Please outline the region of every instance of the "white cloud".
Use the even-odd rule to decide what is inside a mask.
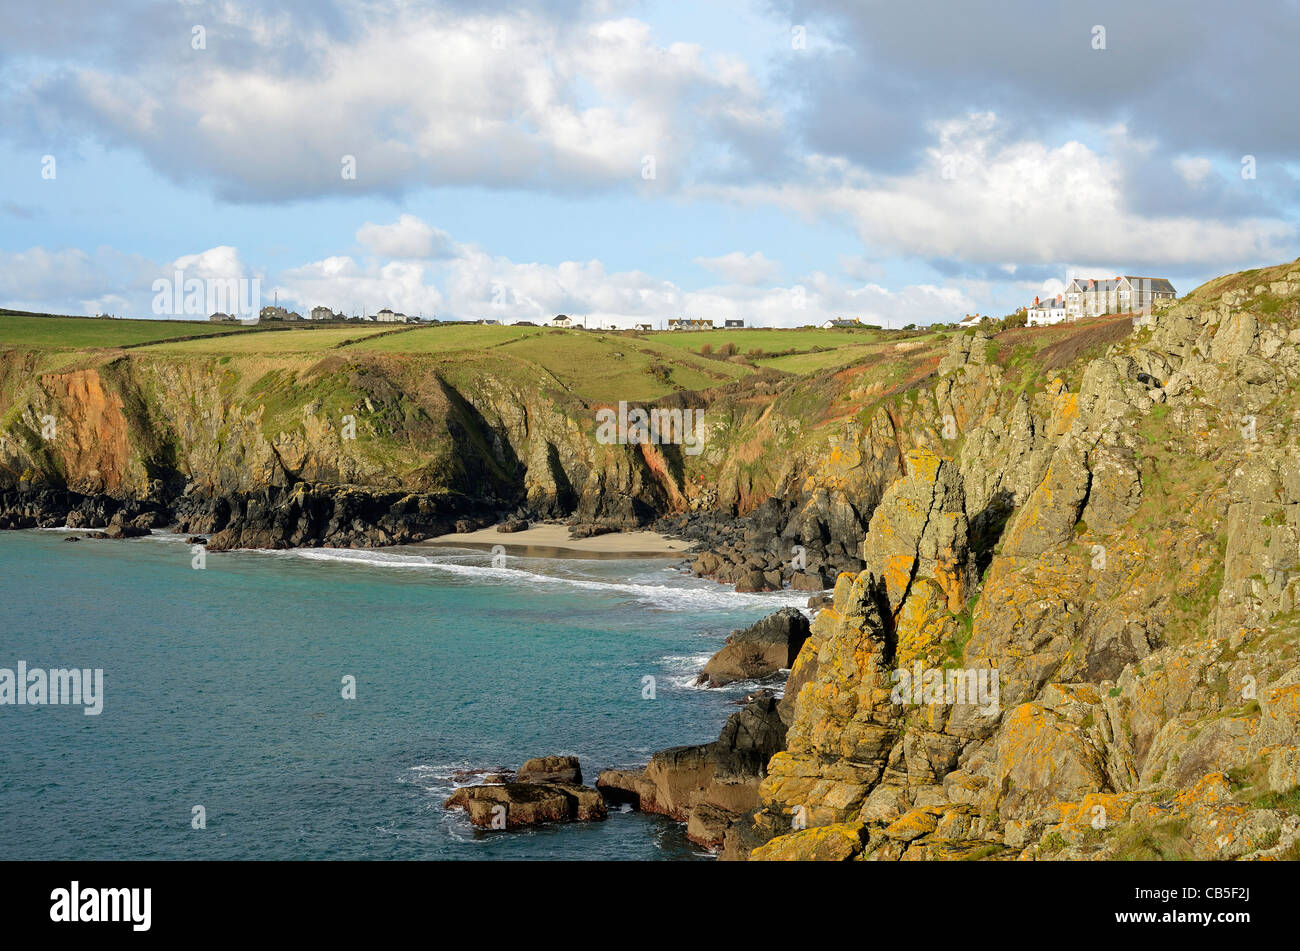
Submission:
[[[422,259],[436,258],[448,256],[451,251],[449,235],[429,225],[414,215],[402,214],[397,222],[385,226],[368,222],[357,230],[356,239],[374,255],[393,258]]]
[[[1133,210],[1124,193],[1121,164],[1075,140],[1056,147],[1032,140],[1002,141],[999,123],[991,116],[979,115],[938,125],[925,162],[912,171],[895,176],[872,175],[843,161],[810,155],[806,164],[815,183],[738,187],[705,187],[694,189],[696,197],[724,197],[746,203],[777,204],[810,217],[847,214],[867,246],[894,254],[1007,268],[1082,259],[1127,261],[1126,267],[1160,265],[1179,266],[1286,258],[1296,227],[1278,218],[1212,219],[1189,216],[1152,216]]]
[[[280,274],[274,289],[284,298],[296,301],[302,313],[309,313],[312,307],[323,305],[347,315],[372,315],[384,307],[412,315],[433,316],[442,309],[443,297],[429,279],[429,268],[424,264],[407,261],[396,261],[380,264],[360,265],[349,256],[336,256],[288,269]]]
[[[166,272],[164,267],[137,255],[129,255],[105,246],[90,252],[74,248],[51,250],[38,246],[17,252],[0,252],[0,305],[12,309],[91,316],[100,313],[123,315],[148,315],[150,281]]]
[[[740,318],[755,326],[800,326],[839,316],[857,316],[865,321],[893,326],[955,320],[974,306],[970,295],[957,288],[913,284],[894,291],[877,284],[845,285],[818,271],[787,287],[760,287],[734,279],[771,269],[775,264],[758,253],[725,255],[710,261],[731,272],[732,283],[692,291],[640,271],[610,272],[600,260],[562,262],[556,265],[519,262],[489,254],[478,246],[452,243],[454,256],[438,262],[397,261],[360,263],[346,256],[328,258],[283,272],[278,285],[282,295],[298,301],[305,309],[320,303],[350,313],[372,313],[381,306],[445,318],[546,321],[559,312],[586,318],[589,326],[630,326],[645,321],[661,324],[669,316],[687,315],[715,319]],[[421,221],[413,218],[402,227],[419,234]]]
[[[633,19],[572,19],[520,11],[496,14],[428,9],[402,4],[378,16],[358,11],[353,35],[334,35],[281,19],[253,18],[236,2],[211,11],[210,49],[179,64],[146,55],[114,71],[71,65],[72,81],[37,74],[29,89],[77,118],[77,132],[97,131],[104,140],[138,147],[160,168],[178,178],[210,177],[227,196],[260,199],[363,192],[395,192],[420,184],[465,184],[587,190],[614,184],[643,188],[642,157],[656,156],[655,188],[682,179],[730,139],[777,133],[781,120],[744,63],[688,43],[655,44],[649,25]],[[286,44],[311,55],[310,70],[284,63],[279,53]],[[239,59],[218,55],[218,39],[224,31],[238,37]],[[355,158],[355,179],[342,177],[344,156]]]
[[[1209,158],[1202,157],[1182,157],[1175,159],[1174,164],[1177,171],[1189,185],[1199,185],[1205,181],[1212,170],[1212,164]]]
[[[749,255],[737,251],[716,257],[696,257],[695,262],[734,283],[749,285],[762,283],[774,279],[780,270],[780,263],[767,258],[760,252],[755,252]]]
[[[237,249],[231,246],[218,246],[201,252],[183,256],[175,260],[172,265],[174,269],[184,272],[185,279],[195,278],[202,279],[217,279],[242,278],[247,276]],[[165,278],[171,279],[173,275],[164,273]]]

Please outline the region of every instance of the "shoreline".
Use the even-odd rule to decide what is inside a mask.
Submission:
[[[631,558],[681,558],[691,551],[692,542],[672,538],[650,530],[614,532],[579,539],[569,538],[569,526],[562,524],[538,524],[518,532],[502,533],[491,527],[465,533],[448,533],[405,546],[409,548],[444,547],[490,550],[499,545],[510,555],[528,557],[611,559]]]

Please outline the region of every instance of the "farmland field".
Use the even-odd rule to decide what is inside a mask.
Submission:
[[[75,350],[127,346],[177,338],[203,336],[240,329],[227,324],[212,324],[204,321],[119,319],[26,315],[0,312],[0,346],[6,345],[40,349]]]

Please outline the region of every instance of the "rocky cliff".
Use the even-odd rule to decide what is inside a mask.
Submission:
[[[992,341],[957,339],[900,429],[908,434],[900,472],[873,510],[862,546],[863,571],[838,576],[832,605],[820,612],[790,675],[782,713],[790,721],[785,750],[772,758],[761,787],[762,807],[727,833],[727,854],[758,859],[1300,858],[1300,675],[1295,608],[1300,507],[1295,385],[1300,369],[1300,270],[1291,265],[1214,281],[1089,360],[1077,361],[1036,393],[1028,394]]]

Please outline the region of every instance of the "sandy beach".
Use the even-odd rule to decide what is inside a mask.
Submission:
[[[582,539],[569,538],[569,526],[561,524],[538,524],[520,532],[502,533],[491,527],[468,533],[447,534],[430,539],[420,544],[491,550],[496,545],[503,545],[508,554],[536,557],[577,557],[596,558],[669,557],[679,556],[690,548],[690,543],[646,530],[610,533]]]

